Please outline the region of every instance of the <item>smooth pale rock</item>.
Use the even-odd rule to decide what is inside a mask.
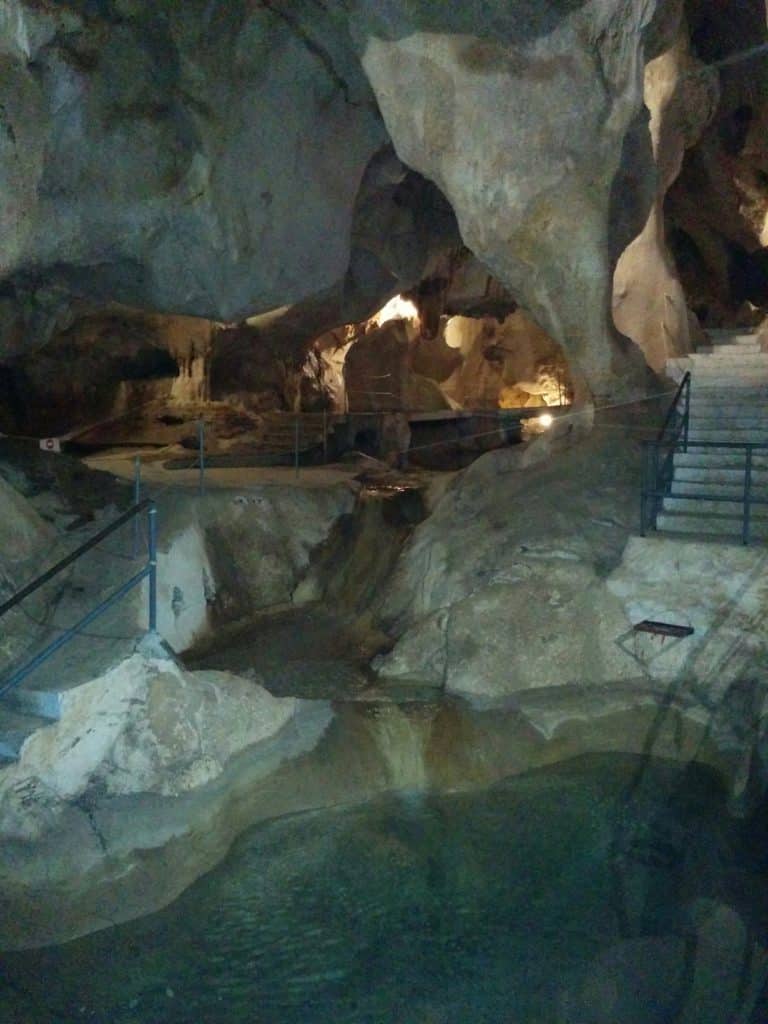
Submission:
[[[446,687],[449,691],[477,695],[501,696],[530,688],[589,683],[637,677],[639,669],[634,659],[616,646],[615,641],[628,627],[621,606],[587,567],[577,563],[564,565],[547,561],[538,575],[530,577],[524,586],[500,584],[484,588],[451,608],[446,639]]]
[[[621,562],[608,579],[608,589],[621,601],[631,624],[647,619],[694,627],[694,635],[678,642],[640,634],[632,636],[632,648],[650,676],[663,681],[683,677],[699,679],[713,695],[722,695],[731,684],[765,666],[768,641],[766,614],[768,607],[768,555],[760,549],[713,542],[695,542],[655,537],[632,537]]]
[[[691,52],[687,25],[681,22],[678,37],[671,48],[646,64],[644,94],[651,118],[649,127],[658,174],[657,194],[644,229],[623,253],[614,273],[613,315],[617,327],[640,346],[651,366],[658,372],[663,372],[667,358],[687,353],[702,336],[688,312],[685,294],[674,262],[667,248],[667,228],[664,216],[664,199],[669,188],[680,173],[685,152],[694,145],[715,113],[720,96],[719,81]]]
[[[309,567],[311,553],[327,538],[335,522],[354,508],[355,494],[345,485],[312,489],[287,486],[268,485],[230,496],[224,508],[218,502],[201,514],[216,590],[216,614],[230,620],[273,605],[291,602],[293,593]]]
[[[3,795],[16,790],[25,778],[61,800],[73,801],[94,786],[111,796],[143,792],[174,796],[202,785],[217,777],[230,759],[241,750],[277,732],[296,713],[296,700],[274,698],[258,685],[225,672],[186,673],[171,661],[150,660],[136,654],[102,677],[68,691],[62,696],[60,721],[34,733],[24,744],[19,761],[4,773],[0,781]],[[5,825],[0,811],[0,830]]]
[[[654,175],[643,97],[644,62],[675,30],[681,5],[650,2],[607,4],[593,0],[565,7],[556,3],[500,2],[437,6],[425,0],[407,5],[396,0],[358,2],[352,22],[364,66],[400,158],[439,185],[455,209],[464,241],[564,348],[597,393],[617,389],[621,378],[639,374],[642,360],[618,340],[610,318],[611,261],[641,229],[651,205]]]

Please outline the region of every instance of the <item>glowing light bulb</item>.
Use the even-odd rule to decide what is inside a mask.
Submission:
[[[542,415],[538,417],[538,421],[539,425],[545,429],[549,428],[553,424],[553,419],[552,415],[547,413]]]

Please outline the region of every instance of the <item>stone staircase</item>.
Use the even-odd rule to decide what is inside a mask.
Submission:
[[[675,453],[672,489],[657,518],[657,529],[668,533],[710,535],[741,539],[745,469],[745,450],[697,447],[697,442],[760,443],[768,445],[768,352],[761,351],[756,335],[748,332],[713,330],[708,332],[711,343],[676,365],[691,372],[690,414],[688,451]],[[768,449],[753,453],[752,472],[752,495],[768,500]],[[768,538],[768,505],[751,504],[751,538]],[[693,497],[696,493],[711,495],[714,501]]]

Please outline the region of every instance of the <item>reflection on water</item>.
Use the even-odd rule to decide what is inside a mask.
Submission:
[[[709,771],[627,756],[594,755],[513,778],[480,793],[383,797],[357,808],[309,813],[260,825],[242,838],[226,861],[160,914],[53,949],[4,956],[0,1020],[21,1024],[86,1021],[102,1024],[458,1024],[619,1024],[764,1022],[759,1005],[764,964],[749,906],[739,904],[739,891],[753,893],[737,826],[726,817],[722,798]]]

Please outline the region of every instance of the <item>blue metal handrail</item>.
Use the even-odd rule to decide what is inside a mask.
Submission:
[[[35,670],[89,625],[145,579],[149,579],[148,626],[150,632],[155,632],[157,627],[157,510],[154,501],[146,500],[133,506],[111,524],[0,605],[0,617],[5,614],[126,523],[146,511],[148,516],[148,532],[147,561],[143,569],[122,585],[73,626],[66,629],[39,653],[14,671],[0,683],[0,698],[15,688]]]

